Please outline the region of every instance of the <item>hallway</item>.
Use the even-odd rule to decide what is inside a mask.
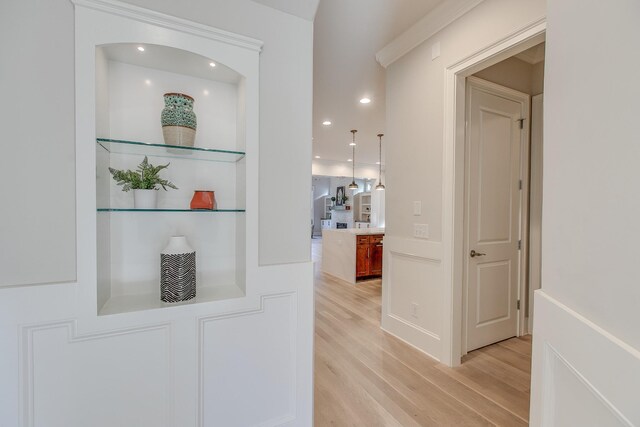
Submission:
[[[472,426],[481,425],[526,426],[529,414],[531,350],[531,336],[515,338],[474,351],[465,357],[461,366],[451,369],[437,362],[380,329],[381,280],[366,281],[354,287],[321,272],[321,239],[312,239],[312,256],[315,264],[315,426],[364,426]]]

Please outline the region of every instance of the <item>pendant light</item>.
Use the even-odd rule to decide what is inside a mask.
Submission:
[[[379,140],[379,176],[378,183],[375,188],[377,190],[381,191],[385,190],[385,186],[382,184],[381,177],[381,150],[382,138],[385,134],[378,134]]]
[[[352,143],[350,144],[352,147],[352,183],[347,187],[351,190],[356,190],[359,188],[355,181],[355,135],[357,131],[358,130],[351,130],[352,136]]]

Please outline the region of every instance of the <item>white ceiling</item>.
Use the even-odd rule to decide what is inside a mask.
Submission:
[[[319,0],[251,0],[253,1],[302,18],[311,21],[314,19]]]
[[[376,61],[375,54],[412,25],[445,0],[320,0],[314,23],[314,65],[313,154],[328,160],[346,161],[351,155],[351,148],[348,144],[351,139],[350,129],[357,129],[356,163],[375,163],[378,159],[378,142],[377,133],[385,133],[385,70]],[[366,96],[373,101],[369,104],[360,104],[359,100]],[[322,125],[323,120],[330,120],[333,124],[327,127]],[[383,146],[394,142],[383,138]],[[265,3],[278,0],[253,0]]]

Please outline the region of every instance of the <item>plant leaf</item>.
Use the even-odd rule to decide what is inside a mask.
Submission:
[[[169,166],[170,164],[155,166],[149,163],[147,155],[137,167],[136,171],[128,170],[124,171],[111,168],[109,170],[117,184],[122,187],[123,191],[127,192],[133,189],[159,189],[156,187],[160,186],[166,191],[167,187],[177,189],[177,187],[172,183],[159,177],[159,172]]]

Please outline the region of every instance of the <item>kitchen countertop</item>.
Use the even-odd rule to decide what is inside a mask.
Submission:
[[[340,233],[356,235],[367,235],[384,234],[386,228],[349,228],[347,229],[327,229],[323,230],[323,233],[331,232],[332,233]]]

